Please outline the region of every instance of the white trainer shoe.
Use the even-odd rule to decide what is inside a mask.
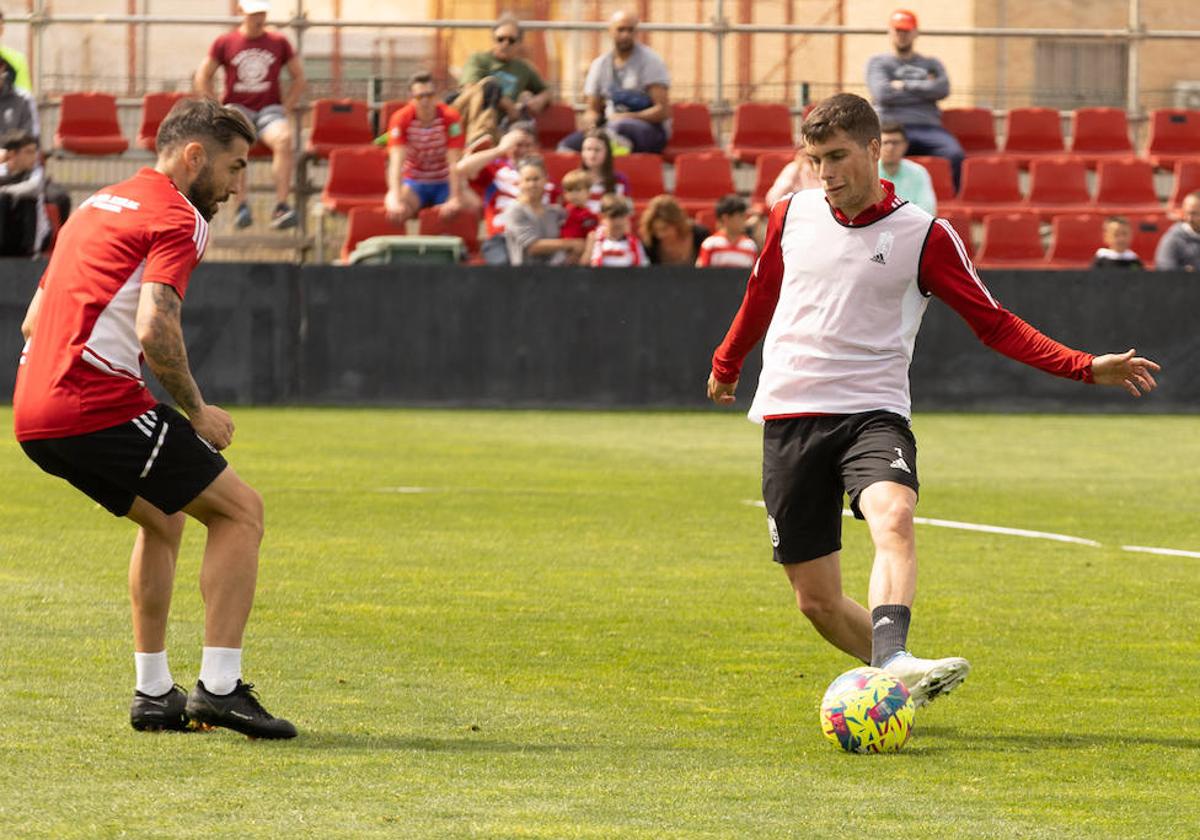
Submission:
[[[942,695],[950,692],[964,681],[970,672],[970,663],[962,657],[951,657],[939,659],[927,659],[915,657],[904,650],[889,659],[883,666],[883,670],[901,680],[909,691],[915,708],[920,708]]]

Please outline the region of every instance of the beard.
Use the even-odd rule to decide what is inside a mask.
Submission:
[[[211,164],[206,164],[202,169],[187,192],[188,199],[199,211],[206,221],[211,221],[225,197],[218,198]]]

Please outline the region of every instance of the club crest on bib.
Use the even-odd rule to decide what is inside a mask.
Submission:
[[[767,522],[771,543],[774,548],[778,548],[780,544],[780,539],[778,530],[775,519],[771,515],[767,515]]]

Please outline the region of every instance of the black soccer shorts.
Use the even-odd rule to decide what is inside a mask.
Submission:
[[[116,516],[125,516],[131,508],[135,497],[144,498],[167,514],[176,513],[202,493],[228,465],[224,457],[196,434],[189,421],[173,408],[161,403],[131,421],[85,435],[24,441],[20,443],[27,456],[46,472],[64,479]]]
[[[897,482],[918,491],[916,443],[906,418],[888,411],[874,411],[851,415],[808,416],[770,420],[765,423],[762,489],[775,561],[784,565],[804,562],[840,550],[843,496],[849,494],[851,509],[857,518],[863,518],[858,506],[859,496],[867,486],[880,481]]]

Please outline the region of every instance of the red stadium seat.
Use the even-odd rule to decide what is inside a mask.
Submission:
[[[556,186],[561,185],[562,179],[568,172],[580,168],[581,163],[580,154],[573,152],[546,151],[541,155],[547,174],[548,180]]]
[[[1045,267],[1045,257],[1040,234],[1039,222],[1036,215],[1027,213],[1004,213],[985,216],[983,220],[984,229],[982,243],[975,259],[976,266],[982,269],[1019,269]]]
[[[1152,164],[1138,158],[1125,160],[1101,162],[1098,167],[1097,190],[1095,201],[1097,212],[1108,213],[1160,213],[1164,211],[1155,191]]]
[[[433,235],[456,236],[461,238],[469,255],[475,255],[479,250],[480,216],[472,211],[461,211],[448,218],[443,218],[440,209],[436,206],[422,209],[418,214],[420,235]]]
[[[1052,227],[1050,244],[1046,259],[1047,267],[1054,269],[1076,269],[1089,267],[1098,248],[1103,246],[1102,229],[1105,216],[1093,213],[1076,213],[1053,216]]]
[[[1033,159],[1055,155],[1060,156],[1064,153],[1064,143],[1059,112],[1055,109],[1035,107],[1019,107],[1008,110],[1005,120],[1005,132],[1004,155],[1017,161],[1020,167],[1027,168]]]
[[[1182,159],[1200,157],[1200,111],[1180,109],[1157,109],[1150,112],[1150,123],[1146,157],[1156,168],[1171,169]]]
[[[269,158],[273,157],[273,150],[259,139],[250,149],[247,157],[252,160],[257,159]]]
[[[408,104],[409,100],[400,99],[386,100],[380,107],[377,136],[386,133],[388,124],[393,114],[401,108]]]
[[[921,165],[929,172],[938,206],[939,215],[943,215],[942,208],[951,208],[957,205],[950,162],[946,158],[930,156],[909,156],[909,160]]]
[[[733,135],[730,146],[730,153],[734,160],[754,164],[759,155],[769,152],[783,152],[794,153],[795,145],[792,130],[792,118],[788,108],[785,104],[743,102],[736,106],[733,121]]]
[[[1073,111],[1070,149],[1072,157],[1082,160],[1088,168],[1094,169],[1100,160],[1123,157],[1130,157],[1134,155],[1126,112],[1121,108],[1089,107]]]
[[[629,198],[639,202],[644,202],[666,192],[663,181],[663,160],[660,155],[647,153],[633,153],[613,158],[615,171],[624,175],[629,183]]]
[[[944,128],[956,137],[967,155],[995,155],[997,148],[994,116],[989,108],[948,108],[942,111],[942,123]]]
[[[950,223],[966,248],[968,257],[973,258],[975,253],[974,243],[972,233],[972,224],[969,215],[959,210],[952,210],[944,213],[939,206],[937,216]]]
[[[1132,214],[1128,216],[1133,230],[1131,248],[1139,257],[1146,268],[1153,268],[1155,261],[1155,252],[1159,241],[1173,223],[1166,215],[1159,213],[1149,214]]]
[[[712,119],[707,105],[703,103],[671,103],[672,133],[663,154],[665,160],[672,163],[678,154],[688,152],[718,150],[712,130]]]
[[[1025,202],[1030,210],[1038,213],[1044,221],[1061,214],[1085,212],[1090,210],[1091,197],[1088,190],[1086,167],[1079,159],[1059,157],[1034,160],[1031,167],[1030,192]]]
[[[1193,160],[1181,160],[1177,162],[1174,171],[1173,187],[1168,203],[1168,207],[1174,210],[1179,208],[1184,198],[1190,193],[1200,190],[1200,158]]]
[[[538,144],[543,150],[551,150],[556,148],[561,140],[576,130],[576,117],[574,109],[566,103],[551,103],[535,118]]]
[[[374,146],[335,150],[330,154],[328,175],[321,199],[323,205],[332,212],[346,213],[355,206],[382,206],[386,192],[386,174],[388,155],[387,149]]]
[[[122,133],[118,120],[115,96],[103,93],[74,93],[62,95],[58,129],[55,135],[55,148],[80,155],[99,156],[120,154],[128,149],[129,143]]]
[[[405,225],[396,225],[389,221],[382,206],[360,206],[349,209],[346,237],[341,252],[341,262],[348,262],[351,253],[359,242],[375,236],[390,235],[406,235]]]
[[[700,152],[680,154],[675,161],[675,198],[685,211],[691,214],[712,207],[718,199],[735,191],[729,159],[720,151],[706,153]]]
[[[310,154],[325,160],[336,149],[363,147],[372,143],[375,136],[371,128],[367,106],[364,101],[349,99],[317,99],[312,104],[312,128],[306,151]]]
[[[774,184],[783,168],[794,159],[795,153],[771,152],[762,154],[758,158],[755,165],[755,181],[751,197],[752,209],[761,211],[766,209],[766,194]]]
[[[159,92],[146,94],[143,98],[142,117],[136,140],[137,147],[151,151],[155,151],[155,142],[158,129],[161,123],[174,105],[181,99],[185,98],[187,94],[180,92]]]
[[[1020,212],[1024,209],[1022,196],[1019,187],[1017,164],[1010,159],[995,157],[977,157],[964,160],[962,172],[962,184],[958,199],[960,207],[977,220],[990,213]]]

